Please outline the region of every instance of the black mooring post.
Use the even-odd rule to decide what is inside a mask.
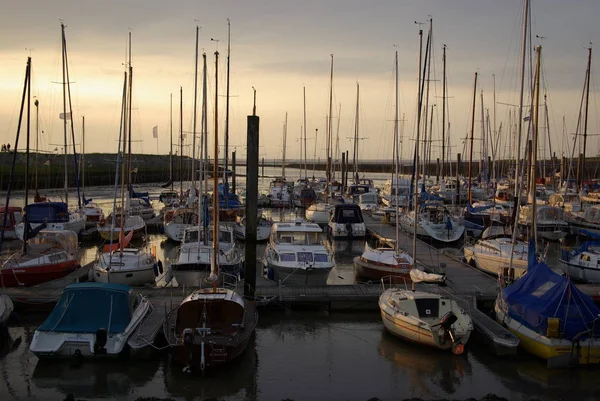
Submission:
[[[247,116],[247,150],[246,173],[246,205],[245,214],[246,218],[245,247],[245,276],[244,295],[251,298],[255,298],[257,253],[256,249],[257,243],[257,208],[258,192],[259,140],[259,117],[255,115]],[[263,160],[263,170],[264,168],[264,158]]]

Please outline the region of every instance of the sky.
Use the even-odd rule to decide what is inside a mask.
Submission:
[[[441,157],[442,95],[442,46],[446,45],[450,154],[465,153],[463,142],[471,127],[474,73],[478,74],[474,131],[475,143],[474,158],[481,154],[481,93],[491,131],[500,132],[499,157],[509,155],[509,110],[514,114],[518,100],[523,0],[426,0],[422,1],[288,0],[221,1],[91,0],[18,1],[0,0],[0,142],[14,144],[27,57],[32,56],[32,94],[39,102],[39,149],[60,152],[63,145],[61,53],[61,20],[65,25],[76,142],[81,147],[82,119],[85,115],[85,152],[116,152],[119,132],[122,91],[129,31],[132,37],[133,96],[132,121],[133,153],[169,154],[170,148],[170,97],[172,93],[173,152],[177,152],[180,125],[180,87],[183,92],[183,131],[192,133],[196,26],[200,26],[196,133],[200,131],[202,91],[202,52],[207,54],[209,145],[214,140],[215,92],[218,87],[218,131],[220,144],[224,143],[228,18],[231,24],[229,152],[236,150],[238,159],[245,159],[246,116],[252,114],[254,86],[260,120],[260,157],[280,160],[283,152],[282,141],[287,112],[286,159],[299,159],[303,122],[303,89],[306,93],[306,139],[308,158],[325,158],[325,135],[328,123],[331,57],[333,53],[333,94],[331,123],[333,138],[339,137],[339,151],[348,150],[352,159],[358,83],[360,87],[359,109],[359,158],[374,160],[392,159],[395,112],[394,51],[398,51],[400,157],[412,156],[416,129],[417,75],[419,56],[419,28],[424,29],[424,42],[433,20],[432,57],[429,104],[432,158]],[[542,95],[547,94],[548,124],[539,125],[546,138],[540,141],[540,152],[570,155],[580,107],[589,45],[600,40],[600,26],[595,22],[600,9],[598,0],[532,0],[531,46],[542,44]],[[588,134],[598,133],[598,85],[594,73],[597,56],[593,55],[588,126]],[[597,136],[588,137],[587,157],[600,154]],[[215,53],[219,51],[219,79],[215,82]],[[186,135],[185,155],[191,153],[191,135]],[[35,131],[35,111],[32,105],[32,136]],[[152,137],[153,126],[158,126],[158,140]]]

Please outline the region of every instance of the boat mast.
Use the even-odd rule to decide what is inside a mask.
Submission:
[[[172,110],[173,109],[172,102],[172,93],[170,93],[170,142],[169,163],[169,174],[171,186],[171,191],[173,191],[173,137],[173,131]]]
[[[359,128],[359,84],[357,81],[356,86],[356,96],[355,127],[353,149],[353,165],[354,175],[353,179],[356,185],[359,181],[357,180],[358,174],[358,164],[357,166],[358,158],[358,150]],[[393,150],[396,151],[397,147],[396,145]],[[395,120],[397,120],[397,113],[395,116]],[[397,169],[396,174],[397,176]]]
[[[327,129],[326,142],[327,159],[326,162],[326,194],[329,199],[329,190],[331,182],[331,155],[332,133],[332,123],[331,119],[332,113],[332,104],[333,96],[332,98],[333,74],[333,54],[331,54],[330,83],[329,106],[329,112]]]
[[[121,166],[121,198],[120,221],[121,232],[123,230],[124,222],[126,179],[127,175],[125,173],[125,158],[127,142],[128,126],[127,122],[130,111],[128,107],[128,92],[129,88],[128,83],[128,74],[126,70],[124,77],[125,77],[124,83],[123,96],[122,127],[123,135]],[[114,230],[115,224],[112,225],[113,232],[111,232],[111,241],[114,234]],[[122,249],[120,246],[120,252],[122,255]]]
[[[332,154],[332,159],[336,161],[333,164],[333,175],[335,179],[336,165],[337,164],[341,172],[341,168],[339,164],[339,131],[340,127],[341,105],[341,101],[339,104],[338,116],[337,120],[336,137],[335,156],[333,156]]]
[[[132,120],[131,116],[132,112],[132,74],[133,76],[131,57],[131,32],[129,32],[129,43],[128,66],[129,73],[128,82],[128,110],[127,114],[128,136],[128,148],[127,171],[128,171],[127,178],[127,186],[126,186],[128,195],[127,198],[128,205],[127,206],[129,210],[130,194],[129,188],[130,190],[132,183],[131,152],[132,154]]]
[[[582,154],[583,158],[580,162],[581,164],[580,185],[580,189],[583,189],[583,184],[585,177],[585,157],[587,142],[587,132],[588,118],[589,98],[590,82],[591,74],[590,76],[591,68],[592,47],[590,43],[590,47],[588,49],[588,58],[587,69],[586,76],[587,74],[586,83],[586,101],[584,118],[583,137],[583,152]]]
[[[229,109],[230,99],[229,101],[230,93],[230,20],[231,19],[227,18],[228,28],[228,34],[227,57],[227,66],[226,89],[226,106],[225,129],[225,158],[224,181],[224,191],[227,193],[229,189],[228,186],[228,163],[229,131]],[[227,203],[227,195],[225,193],[226,199],[225,197]]]
[[[539,96],[541,55],[542,47],[543,46],[539,45],[536,48],[536,66],[535,79],[534,94],[533,127],[532,150],[530,164],[530,176],[531,218],[532,236],[536,244],[537,242],[536,211],[536,182],[535,178],[536,174],[537,152],[538,134],[539,110]]]
[[[304,145],[304,177],[306,180],[307,176],[307,145],[306,124],[306,94],[305,87],[303,87],[303,131],[304,141],[303,139]]]
[[[218,220],[218,210],[219,206],[218,197],[218,64],[219,52],[215,50],[215,101],[214,124],[215,139],[214,144],[213,180],[213,209],[212,213],[213,231],[212,274],[217,275],[219,270],[218,262],[218,257],[219,253],[218,242],[219,227]]]
[[[195,167],[196,149],[196,137],[197,103],[196,105],[197,99],[198,73],[198,51],[199,31],[199,27],[200,26],[196,25],[195,52],[194,82],[194,88],[193,111],[193,127],[192,152],[191,171],[192,187],[192,191],[196,191],[196,171]]]
[[[474,133],[475,112],[476,106],[476,99],[477,77],[477,72],[475,73],[473,94],[472,111],[471,125],[470,140],[470,153],[469,157],[468,180],[468,191],[467,198],[469,203],[472,203],[472,192],[471,188],[472,170],[473,147]]]
[[[442,98],[442,160],[440,176],[444,179],[445,159],[445,131],[446,109],[446,49],[447,47],[444,43],[443,48],[443,55],[442,59],[443,63],[443,67]]]
[[[67,153],[67,117],[68,119],[66,108],[66,83],[65,52],[65,26],[61,21],[61,36],[62,58],[62,70],[63,102],[63,120],[64,142],[64,186],[65,202],[68,208],[68,179],[67,164],[68,160]]]
[[[38,145],[39,139],[39,102],[37,98],[34,103],[34,104],[36,108],[36,143],[35,164],[35,189],[37,195],[38,187],[38,157],[39,149]]]
[[[124,183],[124,172],[122,164],[124,154],[125,144],[123,141],[123,151],[121,151],[121,138],[122,134],[125,135],[126,125],[125,127],[126,110],[127,88],[127,72],[124,72],[124,78],[122,96],[122,103],[120,119],[120,124],[117,151],[115,178],[113,202],[113,212],[111,213],[110,238],[109,243],[112,250],[114,231],[116,223],[117,205],[117,194],[119,175],[119,171],[121,167],[121,221],[123,221],[123,205]],[[109,257],[109,266],[112,262],[113,252],[110,252]]]
[[[200,247],[201,237],[200,233],[204,232],[204,241],[207,241],[207,234],[203,229],[201,232],[201,224],[203,228],[206,224],[207,217],[204,213],[205,203],[202,182],[204,178],[204,158],[203,149],[205,142],[207,118],[206,109],[206,57],[206,53],[203,53],[203,91],[201,121],[202,128],[201,129],[199,163],[199,182],[198,189],[199,193],[198,200],[198,248]]]
[[[484,102],[483,89],[480,93],[481,99],[481,143],[480,166],[479,176],[480,178],[480,183],[483,183],[487,174],[487,139],[486,130],[485,115]]]
[[[283,143],[282,164],[282,177],[285,181],[285,172],[286,156],[286,152],[287,132],[287,122],[288,114],[286,111],[285,117],[285,121],[283,127]]]
[[[180,198],[183,199],[183,170],[182,166],[183,160],[183,93],[182,86],[180,86],[180,143],[179,166],[180,189]]]
[[[82,192],[84,200],[85,200],[85,159],[84,161],[85,155],[85,116],[82,116],[82,145],[81,164],[82,188]],[[37,184],[37,166],[36,168],[36,186]]]
[[[201,143],[201,148],[203,148],[203,155],[201,155],[202,165],[204,165],[204,161],[208,161],[208,123],[207,100],[207,59],[205,51],[202,56],[203,56],[203,103],[202,107],[203,107],[202,138],[203,146]],[[208,180],[202,175],[200,179],[204,180],[205,188],[205,194],[208,194]],[[205,221],[205,226],[207,223]]]
[[[399,140],[398,131],[399,103],[398,105],[399,98],[398,83],[398,52],[396,49],[395,54],[395,103],[394,126],[394,165],[395,175],[398,184],[399,183],[398,174],[398,165],[399,161],[398,152],[398,144]],[[399,220],[399,212],[398,208],[399,204],[398,191],[398,187],[394,185],[394,180],[392,180],[392,188],[395,188],[394,192],[395,198],[395,236],[396,234],[395,249],[397,255],[399,246],[399,229],[400,225]],[[357,127],[358,127],[358,82],[357,84]],[[355,144],[358,136],[358,132],[355,132]],[[355,145],[355,152],[356,150],[356,143]]]

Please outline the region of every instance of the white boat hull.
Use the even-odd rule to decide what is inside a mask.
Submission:
[[[468,264],[469,263],[473,262],[476,268],[485,272],[497,276],[498,272],[502,272],[510,266],[510,258],[498,255],[494,255],[478,252],[472,247],[464,247],[464,254]],[[522,276],[526,272],[528,260],[515,257],[514,256],[513,261],[514,277],[517,278]]]
[[[85,230],[85,224],[86,222],[85,215],[81,214],[77,214],[72,216],[68,222],[52,223],[47,223],[45,229],[52,231],[61,231],[65,230],[74,232],[78,235]],[[21,240],[23,240],[24,223],[21,223],[16,226],[15,230],[17,237]],[[39,227],[42,223],[30,223],[32,229]]]

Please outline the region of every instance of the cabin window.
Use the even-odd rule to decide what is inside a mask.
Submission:
[[[293,235],[293,243],[297,245],[305,245],[306,243],[306,233],[304,232],[294,232]]]
[[[328,258],[327,254],[315,253],[314,256],[314,261],[317,262],[328,262]]]
[[[311,233],[306,233],[307,246],[308,245],[319,245],[321,241],[320,234],[321,233],[315,232],[309,232]]]
[[[313,254],[310,252],[299,252],[297,253],[298,257],[298,261],[304,263],[313,263]]]
[[[439,314],[439,300],[436,298],[425,298],[421,299],[415,299],[416,307],[420,318],[437,318]]]
[[[296,261],[296,255],[292,253],[280,253],[279,256],[281,262],[292,262]]]

